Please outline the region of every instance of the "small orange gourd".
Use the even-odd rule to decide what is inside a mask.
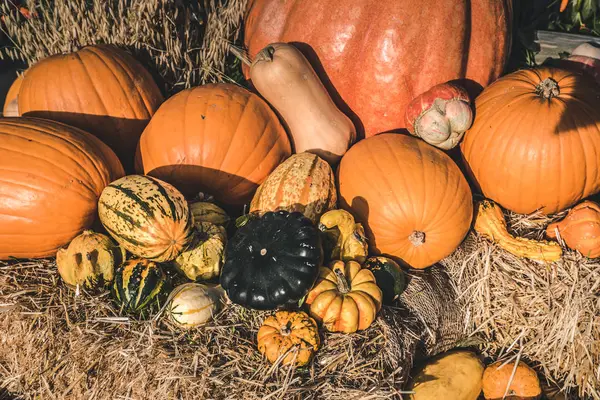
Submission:
[[[486,400],[498,400],[503,399],[506,393],[507,398],[518,400],[522,399],[531,400],[535,400],[540,398],[542,393],[540,383],[538,378],[536,372],[523,362],[519,362],[515,371],[515,365],[514,361],[504,365],[499,361],[488,366],[485,370],[483,376],[483,392]],[[513,369],[515,372],[513,377]]]
[[[308,364],[319,347],[320,341],[317,324],[313,319],[303,312],[297,312],[279,311],[266,319],[257,334],[258,349],[273,364],[279,357],[284,356],[281,362],[284,365],[293,363],[296,366],[303,366]]]
[[[569,248],[579,251],[585,256],[589,258],[595,258],[600,257],[600,206],[592,201],[584,201],[571,209],[563,220],[549,225],[546,231],[547,238],[556,239],[558,234]]]

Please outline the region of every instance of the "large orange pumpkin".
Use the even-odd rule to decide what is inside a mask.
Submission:
[[[96,217],[97,201],[104,187],[112,181],[124,175],[123,169],[116,155],[102,142],[90,134],[63,124],[46,120],[22,117],[18,118],[0,118],[0,157],[2,167],[0,171],[0,259],[6,259],[12,256],[22,258],[36,258],[56,255],[57,250],[90,226]]]
[[[367,137],[382,132],[404,127],[405,108],[413,98],[438,84],[454,79],[467,78],[485,86],[499,77],[509,54],[512,5],[510,0],[454,0],[450,1],[430,0],[413,1],[401,0],[354,0],[341,6],[339,0],[287,0],[250,0],[245,21],[245,43],[252,58],[268,44],[275,42],[294,42],[308,58],[342,111],[357,115],[364,128]]]
[[[245,89],[232,84],[212,84],[185,90],[172,97],[162,105],[141,137],[135,165],[143,165],[143,172],[170,183],[187,196],[192,196],[202,192],[213,195],[220,202],[231,205],[239,205],[249,201],[257,188],[278,165],[291,155],[291,146],[285,131],[275,114],[261,98]]]
[[[476,100],[476,118],[472,128],[468,130],[461,145],[461,149],[469,170],[484,195],[508,209],[518,213],[530,213],[538,209],[547,214],[563,210],[584,198],[600,191],[600,104],[600,87],[589,77],[559,69],[539,68],[519,71],[502,78],[487,88]]]
[[[137,143],[143,130],[163,100],[162,94],[148,71],[129,54],[112,46],[99,45],[86,47],[74,53],[53,56],[43,60],[28,69],[22,83],[18,99],[18,108],[21,115],[41,117],[63,122],[83,129],[98,137],[116,152],[127,169],[131,169]]]
[[[473,211],[472,196],[468,183],[455,163],[443,152],[414,137],[396,134],[382,134],[362,141],[351,148],[342,159],[338,173],[340,197],[342,207],[353,213],[357,220],[364,225],[369,241],[369,249],[377,255],[382,254],[405,262],[414,268],[425,268],[437,262],[454,251],[464,238],[470,227]]]

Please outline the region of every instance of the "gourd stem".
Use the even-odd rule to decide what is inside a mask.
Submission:
[[[267,46],[267,47],[260,51],[257,55],[255,61],[261,61],[272,62],[275,51],[275,48],[272,46]]]
[[[545,78],[536,88],[536,94],[547,100],[553,99],[551,98],[556,97],[560,94],[560,89],[558,83],[554,79],[550,78]]]
[[[233,45],[230,45],[229,49],[232,54],[241,61],[248,66],[252,66],[252,61],[250,58],[244,51]]]
[[[288,321],[285,326],[284,326],[280,328],[280,332],[282,336],[289,336],[291,333],[291,321]]]
[[[343,294],[350,292],[350,287],[348,282],[342,271],[338,270],[340,269],[335,269],[334,272],[336,276],[338,288],[339,292]]]
[[[414,231],[408,236],[409,241],[414,245],[412,246],[418,247],[424,244],[425,242],[426,236],[424,232],[418,231]]]

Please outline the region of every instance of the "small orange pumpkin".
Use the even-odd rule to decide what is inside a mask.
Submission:
[[[258,349],[273,364],[280,356],[285,355],[281,362],[283,365],[293,363],[297,366],[303,366],[308,364],[319,347],[320,341],[316,322],[304,312],[297,312],[279,311],[266,319],[257,334]]]
[[[569,248],[579,251],[585,256],[589,258],[595,258],[600,257],[600,206],[592,201],[584,201],[570,210],[565,218],[558,222],[550,224],[547,228],[546,233],[547,237],[554,239],[557,238],[557,232]]]
[[[319,277],[314,287],[307,295],[306,304],[310,305],[310,313],[317,321],[322,322],[324,327],[331,332],[340,332],[351,333],[369,328],[381,307],[383,295],[372,272],[367,269],[362,269],[359,263],[354,261],[345,262],[336,260],[327,267],[321,267]]]
[[[515,365],[513,361],[502,366],[502,362],[497,362],[488,366],[485,370],[483,376],[483,392],[486,400],[497,400],[505,398],[505,393],[507,399],[522,400],[535,400],[540,398],[542,393],[539,380],[535,371],[523,362],[519,362],[511,382],[511,378]]]

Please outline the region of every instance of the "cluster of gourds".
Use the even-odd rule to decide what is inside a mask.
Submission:
[[[165,101],[151,75],[130,54],[109,45],[88,46],[76,52],[47,58],[30,67],[14,84],[7,101],[0,124],[0,259],[56,256],[60,274],[69,285],[111,285],[114,299],[125,312],[139,312],[168,292],[169,276],[174,270],[193,281],[220,280],[222,289],[190,282],[173,290],[166,301],[173,320],[184,327],[207,322],[221,306],[224,290],[231,301],[252,308],[278,311],[266,320],[258,335],[258,347],[269,359],[305,365],[319,346],[318,323],[331,332],[352,332],[370,327],[383,303],[395,301],[404,286],[403,268],[425,269],[451,254],[468,234],[473,221],[473,196],[465,175],[488,200],[478,203],[474,229],[516,255],[550,262],[561,258],[562,248],[556,243],[526,240],[509,235],[500,206],[519,213],[564,211],[600,190],[600,120],[598,74],[600,52],[595,47],[582,47],[558,68],[545,66],[501,76],[510,46],[511,3],[505,0],[436,2],[434,7],[412,2],[362,0],[353,7],[342,7],[330,0],[317,2],[258,0],[249,3],[244,40],[253,59],[244,71],[259,95],[233,84],[210,84],[181,91]],[[548,227],[548,238],[560,237],[566,245],[591,258],[600,255],[600,208],[589,201],[572,208],[565,220]],[[200,192],[210,194],[223,209],[238,210],[249,203],[249,213],[237,221],[233,236],[225,230],[230,216],[214,203],[186,201]],[[420,18],[406,18],[399,33],[384,22],[391,15],[414,15],[416,6]],[[109,236],[89,231],[97,215]],[[459,151],[465,174],[445,150]],[[421,22],[453,20],[431,29]],[[410,47],[417,43],[430,43],[426,53]],[[405,127],[409,134],[385,133]]]

